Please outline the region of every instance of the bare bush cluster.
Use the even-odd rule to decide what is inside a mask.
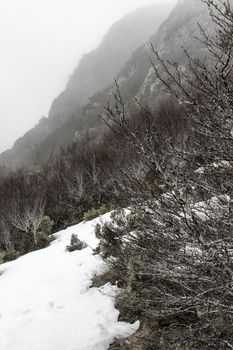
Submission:
[[[154,122],[153,113],[140,106],[138,112],[145,120],[142,137],[130,127],[130,111],[124,103],[118,84],[116,84],[115,106],[107,106],[107,122],[123,131],[137,155],[137,162],[122,172],[122,179],[118,185],[119,191],[128,192],[131,197],[131,209],[140,219],[136,227],[125,225],[125,229],[105,226],[99,232],[105,251],[114,252],[113,268],[124,271],[122,284],[127,288],[121,297],[124,301],[120,306],[126,316],[141,319],[146,330],[141,336],[140,342],[143,349],[233,349],[233,310],[232,306],[233,288],[232,193],[233,187],[233,139],[232,135],[233,111],[233,82],[232,78],[233,60],[233,10],[230,1],[215,2],[210,0],[203,0],[209,7],[211,17],[216,26],[216,34],[210,38],[201,27],[201,41],[206,45],[206,59],[194,58],[186,51],[187,63],[185,67],[165,60],[152,47],[154,72],[170,93],[174,108],[168,108],[169,117],[160,123]],[[162,115],[167,116],[163,106]],[[107,240],[114,235],[115,239]]]

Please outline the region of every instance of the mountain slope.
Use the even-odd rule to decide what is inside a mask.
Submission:
[[[40,159],[40,151],[37,146],[44,142],[47,144],[46,138],[50,135],[53,140],[53,133],[57,134],[58,138],[55,137],[54,144],[59,146],[66,146],[69,137],[65,131],[60,140],[58,140],[63,128],[64,123],[72,124],[72,118],[75,118],[80,112],[81,106],[86,103],[91,96],[97,92],[105,88],[110,84],[136,48],[144,43],[150,35],[154,33],[162,22],[170,12],[172,5],[168,3],[160,3],[142,8],[128,15],[118,22],[114,24],[97,49],[83,57],[70,79],[66,89],[56,98],[51,107],[48,118],[43,118],[36,127],[29,131],[24,136],[17,140],[13,148],[9,151],[4,152],[0,157],[0,163],[4,163],[7,165],[18,165],[22,163],[27,166],[32,166],[38,163],[36,159],[38,154]],[[44,158],[48,159],[51,150],[48,149]]]
[[[210,19],[207,7],[199,0],[185,0],[179,1],[168,17],[162,24],[158,30],[148,39],[146,43],[134,51],[130,58],[116,76],[119,82],[122,94],[126,103],[136,98],[143,103],[147,103],[153,108],[158,100],[165,94],[164,88],[155,76],[150,60],[150,58],[154,59],[151,49],[151,44],[153,44],[155,50],[159,50],[163,58],[172,61],[176,61],[181,65],[185,64],[186,57],[182,48],[183,45],[194,56],[199,56],[205,54],[202,43],[194,38],[200,36],[200,31],[197,23],[199,23],[205,28],[211,31]],[[22,163],[27,166],[39,166],[55,155],[61,147],[64,148],[83,137],[87,132],[98,140],[102,137],[106,130],[105,124],[101,120],[99,116],[105,112],[103,107],[111,99],[113,87],[111,85],[91,96],[88,103],[83,108],[72,107],[72,103],[67,103],[73,114],[64,119],[62,123],[58,124],[55,115],[48,118],[50,123],[56,121],[56,128],[40,142],[27,142],[35,132],[35,129],[29,132],[27,136],[16,142],[15,147],[10,151],[3,153],[0,157],[0,163],[15,164]],[[65,108],[62,115],[67,116]]]
[[[1,314],[0,319],[1,334],[0,341],[0,350],[107,350],[110,343],[118,336],[128,336],[138,329],[138,323],[132,325],[117,321],[119,313],[114,307],[114,303],[117,287],[109,284],[99,288],[91,288],[92,279],[96,273],[100,273],[105,269],[105,265],[99,256],[93,254],[93,249],[99,244],[94,234],[94,227],[100,219],[96,219],[89,222],[71,227],[55,235],[56,239],[48,248],[28,254],[10,263],[1,265],[0,282],[0,288],[1,292],[0,305]],[[77,234],[81,240],[86,242],[88,247],[80,251],[66,252],[66,246],[70,244],[70,238],[73,233]],[[105,214],[101,220],[109,220],[109,215]]]
[[[200,32],[197,24],[198,22],[210,30],[210,17],[206,6],[199,0],[184,0],[178,2],[166,21],[162,24],[157,32],[148,40],[146,44],[135,50],[131,57],[121,70],[117,76],[124,101],[128,102],[136,98],[140,101],[148,104],[152,107],[156,105],[156,101],[162,97],[165,92],[160,82],[156,78],[149,58],[153,58],[151,47],[151,42],[155,49],[161,52],[162,57],[171,61],[176,61],[182,66],[186,59],[182,46],[186,47],[194,56],[199,56],[205,54],[202,44],[194,38],[200,36]],[[87,132],[97,139],[101,138],[106,129],[104,123],[100,120],[99,116],[105,112],[103,106],[111,99],[113,87],[111,86],[95,94],[83,108],[76,112],[76,115],[66,121],[63,126],[54,132],[36,147],[36,152],[33,159],[36,165],[43,164],[52,155],[56,154],[58,147],[66,147],[86,134]]]
[[[123,94],[131,98],[136,97],[141,101],[147,102],[153,106],[156,104],[156,100],[163,95],[162,85],[155,76],[153,68],[151,64],[150,59],[154,62],[156,61],[152,51],[151,45],[153,45],[155,51],[158,51],[160,55],[164,60],[168,60],[172,62],[176,62],[180,65],[185,64],[186,56],[183,47],[191,54],[195,57],[197,57],[203,54],[203,44],[195,38],[200,37],[200,30],[197,23],[199,23],[206,29],[211,30],[211,23],[207,7],[199,0],[184,0],[179,2],[171,13],[169,17],[162,25],[157,33],[151,37],[146,45],[135,51],[131,59],[122,70],[118,77],[121,83],[121,89]]]
[[[171,4],[167,3],[158,6],[157,4],[140,9],[122,19],[122,20],[114,24],[98,48],[89,54],[84,56],[80,62],[78,67],[72,76],[67,86],[66,93],[70,96],[74,96],[74,102],[78,105],[82,105],[88,102],[89,97],[111,84],[113,79],[129,58],[134,50],[147,40],[148,37],[157,29],[159,24],[166,18],[172,6]]]

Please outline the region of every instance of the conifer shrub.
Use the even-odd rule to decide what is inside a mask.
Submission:
[[[79,239],[77,235],[76,234],[72,234],[71,236],[70,245],[66,247],[66,249],[68,252],[72,252],[77,250],[81,250],[87,247],[86,243],[85,243],[80,240]]]
[[[53,236],[52,238],[51,233],[54,223],[54,221],[50,219],[50,217],[48,216],[44,216],[42,219],[38,230],[37,237],[38,242],[37,243],[37,249],[45,248],[46,247],[53,241]]]
[[[11,261],[16,259],[20,256],[19,252],[15,251],[9,252],[5,251],[5,253],[4,251],[2,255],[2,259],[1,261],[0,259],[0,263],[10,262]],[[1,257],[0,258],[1,259]]]
[[[92,218],[87,220],[84,219],[84,216],[87,217],[88,219],[88,215],[86,216],[86,212],[87,213],[91,212],[92,210],[91,208],[95,208],[97,205],[95,201],[89,198],[81,198],[78,203],[75,204],[75,207],[68,211],[66,219],[63,221],[60,228],[65,229],[70,226],[75,225],[81,222],[81,221],[87,221],[92,219]],[[94,218],[102,214],[100,214],[99,215],[92,217]],[[91,217],[91,213],[89,213],[89,217]]]
[[[1,250],[0,253],[0,264],[4,262],[4,258],[6,254],[7,253],[3,250]]]
[[[49,216],[44,216],[41,221],[39,228],[39,232],[43,232],[45,234],[50,235],[51,233],[52,227],[53,229],[54,222],[55,221],[51,220]]]
[[[83,221],[89,221],[95,219],[95,218],[108,212],[109,209],[108,209],[106,205],[103,205],[98,208],[94,208],[94,207],[89,210],[88,211],[84,213],[83,217]]]
[[[102,225],[98,223],[95,227],[95,233],[96,237],[100,240],[99,248],[98,248],[101,253],[105,258],[110,257],[114,257],[118,256],[119,252],[124,245],[124,240],[129,238],[140,223],[141,218],[140,214],[135,211],[131,211],[129,212],[123,209],[121,209],[112,212],[110,217],[112,221],[107,222]]]

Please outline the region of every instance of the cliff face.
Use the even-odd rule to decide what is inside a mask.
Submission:
[[[15,155],[27,165],[38,165],[42,163],[55,153],[58,147],[65,147],[81,137],[88,131],[99,139],[106,129],[98,116],[104,113],[103,106],[111,98],[112,84],[107,88],[107,84],[113,81],[114,75],[118,78],[123,96],[128,101],[134,98],[153,106],[164,93],[161,86],[154,73],[150,61],[153,56],[151,49],[151,43],[157,51],[158,49],[164,58],[182,64],[185,60],[185,55],[182,49],[182,45],[190,52],[197,56],[203,54],[203,48],[200,42],[194,38],[200,36],[199,29],[197,23],[209,29],[210,22],[207,8],[198,0],[185,0],[179,1],[168,17],[157,31],[155,24],[152,36],[148,35],[147,42],[135,50],[125,64],[120,63],[122,68],[118,70],[119,74],[115,74],[116,64],[108,64],[109,71],[103,68],[107,58],[105,56],[108,47],[114,47],[113,36],[112,31],[116,33],[116,38],[119,37],[119,30],[112,29],[100,46],[102,55],[98,56],[99,60],[95,59],[96,51],[84,58],[70,80],[66,89],[53,104],[49,119],[56,127],[44,140],[33,147],[34,151],[33,156],[31,150],[27,154],[16,146],[10,151],[0,156],[0,161],[5,160],[11,163],[16,163]],[[90,98],[83,108],[78,107],[88,99],[88,93]],[[155,16],[159,19],[160,4]],[[84,81],[84,71],[87,77],[88,85]],[[116,47],[124,43],[118,43],[115,38]],[[119,59],[113,54],[108,57]],[[125,43],[129,42],[128,34]],[[26,154],[26,158],[21,155]]]
[[[155,5],[143,8],[127,16],[117,23],[113,25],[109,32],[106,36],[98,49],[83,57],[78,67],[75,71],[68,84],[67,88],[67,92],[75,95],[76,103],[82,105],[88,101],[89,97],[100,91],[112,83],[112,80],[130,57],[133,51],[147,40],[150,35],[155,32],[158,27],[166,18],[172,6],[169,4],[162,4],[161,6]]]
[[[83,56],[77,68],[71,77],[64,92],[61,93],[55,100],[52,105],[49,115],[50,118],[55,118],[61,121],[72,115],[74,111],[88,102],[89,98],[97,92],[102,90],[111,84],[113,80],[125,63],[130,57],[133,51],[147,40],[150,35],[154,33],[159,26],[167,16],[173,5],[168,3],[158,5],[158,4],[140,9],[128,15],[118,22],[113,25],[98,48],[88,54]]]
[[[134,52],[131,59],[127,63],[121,71],[118,77],[121,84],[121,89],[123,93],[131,98],[136,96],[139,101],[147,102],[150,105],[154,105],[159,98],[163,95],[162,86],[156,78],[154,72],[151,61],[156,62],[155,58],[153,54],[151,45],[153,45],[154,50],[159,52],[160,56],[164,59],[168,59],[172,62],[176,62],[182,65],[186,58],[183,47],[187,49],[189,53],[195,56],[199,56],[203,54],[203,45],[196,38],[200,37],[199,23],[205,28],[210,30],[210,20],[207,8],[200,0],[183,0],[178,2],[168,18],[154,35],[150,37],[147,43]]]
[[[72,124],[72,120],[76,118],[80,113],[81,107],[88,102],[88,99],[98,91],[102,90],[112,83],[115,77],[136,48],[141,45],[157,30],[159,26],[168,15],[172,8],[172,4],[165,3],[162,3],[139,9],[125,17],[113,25],[98,48],[83,57],[70,79],[65,90],[54,101],[51,107],[48,118],[43,118],[36,127],[29,131],[24,136],[17,140],[14,146],[11,150],[5,152],[0,155],[0,163],[8,165],[19,165],[34,166],[37,162],[37,156],[42,160],[46,160],[51,152],[56,148],[63,146],[72,141],[72,135],[65,130]],[[46,149],[46,154],[40,155],[40,146],[44,143],[46,144],[42,148]],[[63,132],[62,128],[64,123],[68,123]],[[58,134],[57,138],[54,134]],[[47,139],[50,138],[51,142]]]

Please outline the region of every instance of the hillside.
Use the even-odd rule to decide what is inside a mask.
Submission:
[[[141,102],[147,103],[152,107],[156,105],[156,101],[164,95],[164,89],[155,76],[150,60],[153,56],[151,50],[151,44],[153,44],[154,48],[160,50],[164,58],[183,64],[185,60],[185,55],[182,49],[182,45],[195,56],[201,56],[204,48],[199,41],[194,39],[195,36],[199,38],[200,32],[196,22],[203,24],[206,27],[210,26],[210,18],[206,7],[198,0],[185,0],[178,3],[171,13],[166,21],[162,24],[157,32],[148,39],[146,44],[135,50],[131,57],[121,70],[116,77],[119,82],[121,91],[125,101],[132,101],[136,98]],[[111,98],[114,89],[112,83],[108,88],[95,94],[83,108],[74,116],[65,122],[62,128],[58,129],[50,135],[41,143],[36,148],[36,153],[34,156],[34,164],[38,165],[44,163],[50,155],[56,154],[57,148],[60,146],[65,148],[73,142],[81,139],[87,132],[98,140],[100,140],[105,132],[105,123],[102,122],[99,117],[105,113],[104,107]]]
[[[181,64],[185,62],[185,55],[182,46],[184,47],[195,56],[202,55],[203,47],[199,41],[193,38],[201,36],[197,23],[203,24],[206,27],[210,26],[210,19],[207,8],[198,0],[184,0],[177,3],[177,4],[168,17],[147,41],[144,45],[135,50],[130,58],[116,76],[119,82],[122,94],[126,102],[136,98],[142,102],[148,103],[151,107],[155,106],[157,100],[161,98],[164,94],[162,85],[156,78],[150,60],[152,56],[151,45],[153,43],[155,50],[159,49],[164,57],[172,61],[176,61]],[[28,137],[19,140],[11,151],[3,153],[0,157],[1,163],[14,164],[21,162],[27,166],[38,165],[42,164],[57,153],[60,147],[65,148],[81,138],[88,133],[99,140],[105,132],[105,124],[100,120],[99,116],[105,113],[104,108],[112,94],[113,88],[112,83],[108,88],[100,91],[90,98],[88,103],[69,118],[58,128],[48,135],[42,142],[38,142],[34,148],[30,148],[28,144],[24,145]]]
[[[76,225],[54,235],[56,239],[48,248],[26,255],[13,262],[1,265],[0,276],[0,287],[1,291],[0,306],[1,313],[0,322],[1,331],[0,344],[1,350],[99,350],[106,350],[115,337],[128,336],[138,329],[138,322],[133,325],[118,321],[119,312],[114,308],[114,300],[117,293],[117,288],[109,283],[100,288],[91,288],[93,277],[107,268],[99,256],[93,254],[93,250],[99,244],[94,234],[94,227],[100,219],[96,219],[87,223]],[[81,250],[71,252],[65,251],[70,242],[71,234],[77,234],[80,239],[89,246]],[[109,220],[108,213],[101,220]]]
[[[5,350],[41,350],[40,343],[47,350],[67,349],[95,350],[231,350],[233,346],[233,242],[232,238],[233,220],[233,0],[227,2],[208,0],[184,0],[178,2],[172,13],[145,45],[136,50],[119,75],[113,95],[111,87],[95,94],[75,118],[64,124],[62,128],[38,148],[37,164],[41,164],[59,142],[70,143],[75,139],[80,140],[61,152],[59,156],[39,169],[29,171],[22,168],[8,171],[0,167],[0,263],[0,320],[1,332],[0,345]],[[105,125],[97,116],[104,113]],[[89,137],[81,138],[89,130]],[[110,128],[105,132],[106,122]],[[109,101],[106,108],[101,107]]]
[[[172,7],[170,3],[160,3],[142,8],[128,15],[113,25],[98,48],[83,57],[69,80],[66,89],[54,101],[51,107],[48,118],[43,118],[33,129],[29,131],[22,137],[16,141],[12,149],[3,153],[0,157],[0,164],[4,163],[8,166],[23,164],[30,167],[39,163],[43,162],[49,158],[50,154],[56,152],[61,146],[64,147],[73,141],[74,123],[79,120],[79,115],[82,107],[92,95],[110,85],[127,60],[129,59],[133,51],[147,40],[149,36],[153,34],[168,15]],[[90,118],[86,118],[84,124],[88,127]],[[45,155],[41,154],[40,146],[45,149]]]

